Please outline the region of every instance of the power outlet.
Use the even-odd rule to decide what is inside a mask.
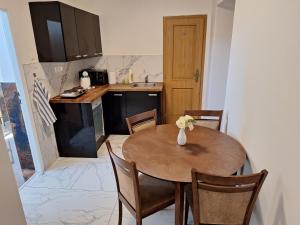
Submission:
[[[63,67],[61,66],[56,66],[55,68],[54,66],[54,71],[55,73],[59,73],[63,71]]]

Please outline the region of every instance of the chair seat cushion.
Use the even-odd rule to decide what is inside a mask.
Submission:
[[[175,198],[175,185],[171,182],[165,181],[158,179],[142,174],[139,177],[140,190],[141,198],[141,202],[143,214],[147,214],[148,213],[150,209],[158,208],[164,205],[166,205],[166,207],[174,202]]]

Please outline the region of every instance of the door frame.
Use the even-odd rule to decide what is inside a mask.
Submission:
[[[188,15],[168,16],[164,16],[163,19],[163,80],[165,84],[166,80],[166,75],[165,77],[166,71],[166,53],[166,34],[165,36],[166,30],[166,24],[168,19],[175,19],[196,18],[200,18],[204,19],[205,22],[204,27],[204,34],[202,46],[203,50],[202,55],[201,67],[200,76],[200,82],[199,82],[201,93],[200,91],[200,95],[199,110],[203,108],[203,103],[204,101],[203,96],[205,96],[204,89],[204,80],[206,79],[204,71],[205,67],[205,63],[207,62],[206,58],[207,54],[206,55],[207,35],[207,19],[208,15],[206,14],[201,14],[197,15]],[[164,89],[163,94],[164,92],[163,110],[162,121],[165,122],[166,120],[166,94],[165,85],[164,85]]]

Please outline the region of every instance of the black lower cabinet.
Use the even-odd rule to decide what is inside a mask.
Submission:
[[[69,103],[65,104],[61,103],[62,104],[51,104],[53,110],[57,118],[57,120],[54,124],[56,138],[58,150],[61,157],[80,157],[97,158],[97,150],[100,144],[96,142],[95,133],[92,105],[90,104],[85,104]]]
[[[154,109],[157,109],[158,117],[158,123],[162,122],[161,121],[161,92],[155,92],[153,93],[149,92],[109,92],[102,97],[103,103],[104,117],[105,131],[106,135],[113,134],[129,134],[128,129],[125,118],[133,115]]]
[[[161,97],[160,93],[156,93],[140,92],[139,93],[133,92],[128,92],[126,95],[127,114],[127,118],[129,116],[137,115],[136,114],[155,109],[157,109],[158,115],[158,119],[159,123],[161,121],[160,117],[161,113],[160,114],[161,104]]]
[[[125,119],[127,114],[126,113],[126,95],[125,93],[115,92],[109,92],[103,96],[102,99],[103,109],[104,123],[105,131],[106,135],[113,134],[127,134],[127,128]]]

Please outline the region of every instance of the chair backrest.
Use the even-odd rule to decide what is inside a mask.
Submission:
[[[139,189],[138,173],[134,162],[128,162],[120,158],[115,154],[113,152],[109,141],[106,141],[106,145],[109,153],[113,168],[117,186],[117,188],[120,198],[120,196],[125,199],[130,206],[135,210],[139,210],[140,208],[141,203]]]
[[[157,113],[156,109],[153,109],[153,110],[141,113],[130,117],[126,118],[126,120],[130,134],[132,134],[139,131],[147,128],[156,126],[157,120]]]
[[[224,110],[186,110],[184,113],[184,115],[189,115],[195,118],[196,122],[196,125],[202,126],[217,130],[220,130],[221,126],[223,111]]]
[[[195,169],[192,169],[192,174],[193,206],[195,224],[199,224],[240,225],[248,225],[249,223],[253,208],[259,192],[266,177],[268,172],[264,170],[256,174],[245,176],[237,176],[223,177],[210,175],[197,172]]]

